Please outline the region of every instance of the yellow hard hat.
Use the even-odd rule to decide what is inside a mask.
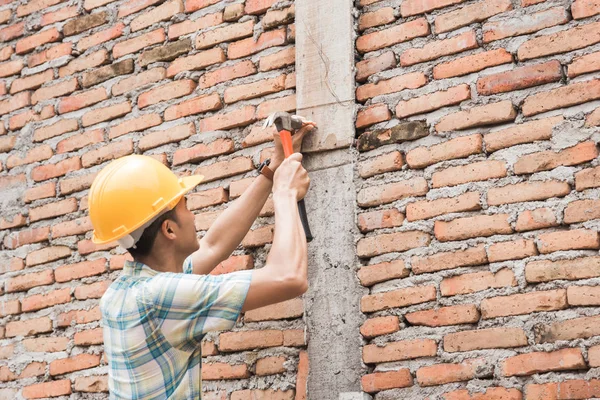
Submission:
[[[188,192],[200,183],[204,177],[197,175],[179,178],[166,166],[152,157],[140,155],[129,155],[113,161],[99,172],[92,185],[89,194],[89,214],[94,229],[92,241],[97,244],[102,244],[117,240],[140,228],[165,210],[174,208],[184,194]]]

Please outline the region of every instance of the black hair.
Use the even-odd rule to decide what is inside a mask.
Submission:
[[[139,257],[147,256],[151,251],[158,233],[159,232],[164,221],[171,220],[177,223],[179,222],[176,214],[175,207],[159,217],[148,226],[144,231],[138,242],[136,243],[135,248],[131,248],[127,249],[134,259],[139,259]]]

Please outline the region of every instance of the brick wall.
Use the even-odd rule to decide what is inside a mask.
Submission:
[[[207,179],[189,199],[200,235],[229,203],[240,196],[255,176],[254,167],[271,153],[270,133],[259,128],[269,112],[295,110],[294,1],[255,0],[223,2],[216,0],[88,0],[74,1],[48,0],[16,1],[0,0],[0,166],[1,214],[0,303],[0,398],[33,398],[68,395],[72,398],[91,398],[89,392],[100,392],[93,398],[107,398],[107,369],[103,351],[98,302],[108,285],[120,274],[126,254],[114,243],[97,247],[91,241],[91,226],[87,213],[87,192],[96,173],[114,158],[134,153],[152,155],[180,174],[201,173]],[[246,313],[232,332],[209,334],[203,344],[203,381],[207,399],[247,400],[252,398],[305,399],[307,369],[302,299]],[[273,209],[270,200],[240,248],[214,272],[221,273],[263,266],[272,237]]]
[[[357,101],[358,167],[357,224],[363,235],[357,242],[357,254],[363,262],[357,277],[371,292],[360,300],[365,321],[361,329],[363,362],[371,369],[362,379],[362,388],[376,399],[512,399],[542,400],[600,398],[600,382],[596,368],[600,366],[599,265],[600,169],[598,162],[598,130],[600,109],[600,2],[588,0],[565,1],[539,0],[360,0],[356,48],[361,57],[357,64]]]

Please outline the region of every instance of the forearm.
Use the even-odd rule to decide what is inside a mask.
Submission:
[[[213,223],[202,240],[217,254],[218,259],[225,260],[239,245],[249,230],[259,214],[265,203],[272,189],[272,181],[260,174],[245,192],[227,208]]]
[[[286,192],[274,194],[275,224],[275,232],[272,246],[266,261],[266,268],[275,268],[274,273],[286,278],[292,277],[307,283],[307,244],[305,235],[299,215],[295,195]]]

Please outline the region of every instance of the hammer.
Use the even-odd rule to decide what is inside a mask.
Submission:
[[[268,119],[265,122],[265,128],[274,124],[279,132],[284,152],[286,158],[293,154],[292,134],[292,130],[296,130],[301,128],[305,122],[305,121],[302,117],[290,114],[286,112],[277,112],[270,115]],[[298,203],[299,214],[305,233],[307,242],[312,241],[313,236],[310,230],[305,207],[304,199],[301,199]]]

